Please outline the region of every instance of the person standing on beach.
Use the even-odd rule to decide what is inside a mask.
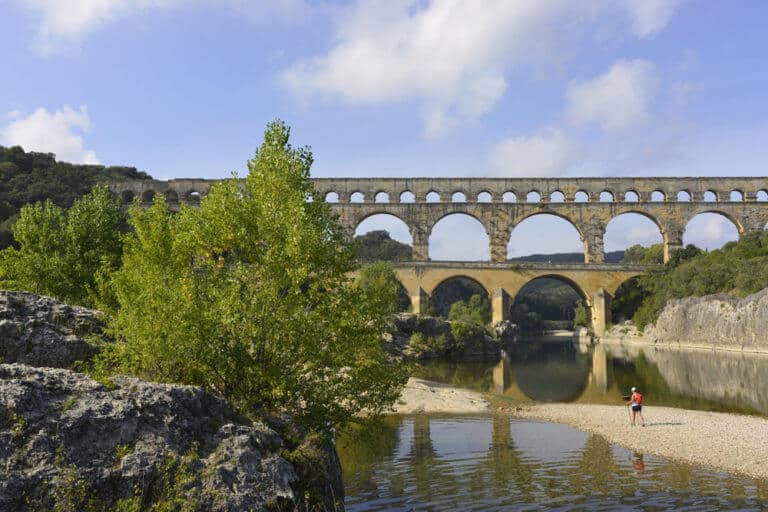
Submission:
[[[631,388],[632,393],[628,403],[631,407],[632,414],[631,415],[631,422],[633,427],[635,424],[636,415],[639,415],[641,422],[641,424],[644,428],[645,424],[644,419],[642,413],[642,407],[643,395],[639,392],[638,392],[636,386]]]

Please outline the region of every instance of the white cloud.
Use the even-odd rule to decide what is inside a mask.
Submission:
[[[99,160],[93,150],[85,149],[82,134],[90,129],[90,120],[86,106],[81,106],[77,111],[65,105],[62,109],[51,112],[43,108],[39,108],[25,117],[18,112],[11,113],[11,120],[9,124],[0,130],[0,143],[7,146],[18,145],[29,151],[38,151],[55,153],[58,159],[75,163],[98,164]]]
[[[562,175],[571,166],[576,163],[580,156],[580,146],[559,129],[548,128],[528,136],[510,137],[501,141],[492,151],[490,159],[491,170],[495,175],[512,176],[551,176]]]
[[[304,0],[272,0],[268,1],[240,0],[15,0],[40,18],[34,46],[39,53],[46,55],[58,53],[78,44],[90,34],[118,21],[134,16],[139,16],[154,11],[190,5],[210,4],[211,8],[219,8],[232,9],[250,19],[260,21],[265,19],[287,21],[303,18],[309,8]]]
[[[650,61],[638,59],[631,61],[620,60],[614,63],[607,72],[590,80],[571,82],[566,93],[567,102],[565,116],[570,123],[580,125],[594,122],[600,125],[604,131],[617,132],[646,123],[650,116],[649,110],[658,90],[659,82],[655,67]]]
[[[701,248],[708,250],[718,249],[728,242],[738,240],[739,237],[737,228],[730,220],[716,213],[702,213],[692,218],[685,228],[683,239],[684,244],[693,244]]]
[[[473,0],[359,0],[353,7],[342,11],[335,43],[326,54],[297,62],[283,73],[283,81],[298,95],[318,95],[339,98],[350,103],[378,103],[414,100],[421,108],[427,135],[438,135],[459,123],[478,118],[488,112],[502,97],[508,87],[507,73],[511,70],[529,64],[534,67],[560,64],[574,35],[582,34],[586,24],[605,18],[615,24],[616,9],[629,15],[636,35],[646,37],[660,31],[669,20],[679,2],[673,0],[669,6],[652,0],[650,6],[640,2],[615,2],[608,0],[597,0],[587,5],[569,0],[512,1],[508,0],[486,0],[480,4]]]
[[[683,0],[623,0],[632,22],[633,32],[638,36],[644,38],[651,37],[655,35],[667,26],[678,7],[683,3]]]

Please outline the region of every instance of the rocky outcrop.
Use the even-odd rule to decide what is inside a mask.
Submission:
[[[721,294],[671,301],[666,304],[654,326],[644,331],[644,336],[657,343],[666,343],[673,342],[691,344],[709,344],[736,349],[747,349],[759,347],[768,348],[768,288],[740,300],[730,295]]]
[[[471,360],[484,359],[499,359],[504,343],[489,335],[483,326],[461,322],[451,322],[431,316],[402,313],[394,316],[391,332],[385,335],[385,350],[394,355],[413,358],[418,360],[437,359]],[[514,327],[507,327],[508,334],[514,339]]]
[[[9,363],[20,363],[44,367],[72,368],[77,361],[83,361],[92,357],[99,349],[88,339],[95,336],[101,337],[103,325],[99,312],[81,307],[67,305],[52,298],[41,296],[27,292],[0,291],[0,362]]]
[[[113,510],[117,505],[140,504],[143,511],[153,503],[175,500],[209,511],[290,510],[301,507],[308,495],[331,511],[341,508],[333,502],[342,500],[341,471],[332,443],[311,442],[291,452],[278,434],[266,424],[239,416],[224,401],[196,387],[150,383],[127,377],[116,377],[106,385],[70,370],[0,364],[0,471],[0,510],[53,509],[54,504],[67,510]],[[310,486],[301,477],[318,458],[324,461],[321,474]]]

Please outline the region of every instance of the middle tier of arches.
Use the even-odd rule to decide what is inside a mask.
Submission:
[[[702,203],[619,204],[605,205],[579,205],[566,203],[548,204],[510,204],[504,205],[485,203],[386,204],[346,204],[333,206],[345,228],[352,234],[360,223],[371,216],[385,214],[398,218],[408,227],[413,243],[413,258],[416,262],[429,260],[429,238],[435,226],[446,217],[457,214],[469,215],[480,224],[488,238],[491,261],[502,262],[507,260],[507,247],[514,228],[526,219],[539,215],[553,215],[566,221],[576,229],[584,247],[584,263],[602,263],[604,259],[604,237],[607,226],[614,218],[629,213],[642,215],[654,223],[659,230],[665,247],[665,262],[673,250],[682,247],[685,227],[692,218],[703,213],[715,213],[731,221],[740,235],[746,231],[761,230],[768,221],[768,210],[752,208],[745,204],[717,205]]]

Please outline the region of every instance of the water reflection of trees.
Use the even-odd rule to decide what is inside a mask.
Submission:
[[[614,446],[598,435],[589,435],[581,446],[559,452],[559,460],[540,457],[515,442],[513,423],[508,416],[498,415],[490,418],[492,430],[486,453],[454,451],[440,454],[435,443],[434,417],[420,415],[403,420],[395,418],[389,420],[386,427],[376,431],[378,441],[371,437],[340,438],[339,445],[347,493],[363,502],[377,502],[380,508],[451,508],[469,504],[491,508],[508,505],[540,504],[578,506],[644,506],[666,508],[696,504],[705,508],[752,508],[768,499],[768,482],[712,472],[705,469],[646,456],[643,471],[638,470],[637,458],[642,456]],[[478,418],[475,425],[470,421],[469,432],[484,431],[488,424]],[[450,432],[450,420],[440,419],[441,427],[437,432]],[[540,450],[543,445],[537,444],[532,448]]]

